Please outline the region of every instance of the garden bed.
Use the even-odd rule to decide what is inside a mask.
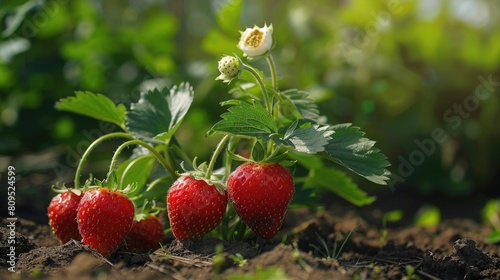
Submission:
[[[195,242],[191,241],[181,243],[169,237],[162,248],[148,254],[140,254],[117,251],[108,261],[79,242],[73,241],[60,245],[48,226],[21,219],[17,222],[18,233],[16,250],[19,255],[16,270],[24,276],[55,279],[78,279],[108,275],[110,279],[216,279],[217,275],[222,279],[249,279],[245,278],[231,278],[240,275],[257,275],[256,279],[264,279],[272,275],[286,279],[401,279],[406,276],[410,279],[454,279],[500,279],[500,247],[483,242],[490,229],[470,219],[458,218],[447,219],[433,227],[416,227],[409,224],[387,229],[387,237],[381,241],[380,211],[374,207],[359,209],[344,205],[338,205],[319,212],[301,209],[290,210],[285,220],[283,229],[273,241],[266,241],[254,238],[244,241],[222,241],[210,238]],[[319,239],[325,240],[332,256],[335,242],[339,255],[338,260],[328,259]],[[8,230],[2,227],[1,251],[6,250]],[[18,279],[18,275],[2,271],[1,279]],[[220,243],[223,247],[223,253],[216,253],[216,248]],[[7,267],[3,260],[1,266]],[[214,266],[214,256],[217,260]]]

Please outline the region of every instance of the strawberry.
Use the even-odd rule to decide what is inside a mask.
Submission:
[[[265,239],[271,239],[276,235],[282,225],[283,219],[294,192],[294,185],[292,176],[288,170],[280,164],[274,163],[249,163],[241,164],[229,177],[227,183],[229,199],[231,200],[235,210],[242,220],[246,224],[251,228],[256,235]]]
[[[65,243],[72,239],[77,240],[81,240],[81,236],[79,232],[76,218],[78,206],[82,197],[74,192],[70,191],[66,191],[53,197],[49,205],[48,210],[49,223],[52,228],[54,233],[61,242]]]
[[[93,188],[85,192],[78,207],[77,218],[80,233],[82,237],[82,242],[98,252],[102,255],[107,258],[120,246],[132,227],[134,215],[134,205],[123,193],[105,188]]]
[[[170,224],[174,236],[179,240],[189,240],[201,237],[215,228],[221,221],[225,213],[228,199],[225,191],[222,193],[217,190],[215,186],[210,185],[203,180],[194,178],[189,175],[183,175],[176,180],[168,191],[167,198],[167,207]]]
[[[150,215],[140,221],[134,220],[132,227],[125,240],[127,250],[133,252],[146,252],[150,250],[154,250],[158,249],[165,238],[163,226],[157,217],[152,215]]]
[[[225,82],[229,83],[240,74],[243,68],[239,59],[235,57],[231,56],[224,56],[218,63],[218,68],[221,74],[215,79],[217,80],[221,80]]]

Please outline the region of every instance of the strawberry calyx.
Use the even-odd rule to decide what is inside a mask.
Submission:
[[[140,212],[141,213],[136,213],[134,216],[134,221],[137,221],[138,222],[145,219],[149,216],[155,216],[152,214],[148,214]]]
[[[255,144],[251,148],[250,156],[248,158],[238,154],[236,154],[230,150],[227,150],[226,152],[229,158],[232,160],[243,163],[278,163],[287,167],[292,166],[297,162],[288,159],[288,150],[280,149],[275,149],[271,154],[267,155],[262,151],[262,145]]]
[[[134,216],[134,220],[139,222],[140,221],[149,217],[150,216],[157,216],[160,212],[166,210],[164,209],[166,208],[157,206],[155,200],[145,200],[142,206],[138,208],[136,208],[136,212]]]
[[[202,164],[197,165],[197,158],[195,157],[192,164],[192,170],[188,170],[183,161],[180,165],[184,172],[177,174],[180,176],[189,176],[197,180],[203,180],[209,185],[213,186],[217,189],[219,193],[224,194],[226,190],[226,187],[224,181],[224,175],[217,170],[214,172],[208,172],[209,170],[209,165],[205,162],[200,163]],[[209,177],[207,178],[207,173],[209,173]]]
[[[56,184],[51,186],[51,190],[54,192],[59,194],[60,193],[71,192],[75,194],[76,195],[81,196],[81,194],[87,189],[85,188],[69,188],[65,186],[65,184],[58,182]]]
[[[109,173],[107,178],[103,180],[99,180],[95,178],[91,177],[85,182],[84,187],[85,190],[97,188],[104,188],[121,193],[125,195],[126,195],[131,192],[132,192],[137,188],[137,184],[135,183],[127,185],[124,189],[120,189],[118,184],[117,177],[115,171],[113,171]]]

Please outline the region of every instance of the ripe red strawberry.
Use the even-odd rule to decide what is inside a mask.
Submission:
[[[163,226],[159,220],[156,216],[151,215],[139,221],[134,220],[132,227],[125,240],[126,250],[133,252],[145,252],[158,249],[163,242],[165,238]]]
[[[59,194],[52,198],[48,208],[48,213],[49,221],[54,233],[61,242],[65,243],[72,239],[77,240],[81,240],[81,236],[78,229],[77,218],[76,220],[78,206],[82,197],[81,195],[78,195],[71,191],[67,191]]]
[[[94,188],[85,192],[78,207],[77,219],[80,233],[82,237],[82,242],[98,252],[107,258],[122,244],[124,239],[132,227],[134,215],[134,204],[122,193],[105,188]]]
[[[225,213],[228,199],[225,191],[223,195],[213,186],[202,180],[195,179],[188,175],[185,175],[178,178],[173,184],[169,190],[167,196],[167,207],[170,224],[174,236],[179,240],[189,240],[201,237],[215,228],[221,221]]]
[[[276,163],[244,163],[237,168],[229,177],[227,183],[229,199],[231,200],[235,210],[240,217],[253,231],[256,235],[265,239],[271,239],[276,235],[282,225],[283,219],[294,192],[294,185],[292,176],[286,168]]]

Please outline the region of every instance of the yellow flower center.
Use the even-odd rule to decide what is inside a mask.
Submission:
[[[246,44],[251,47],[256,48],[262,43],[263,37],[264,34],[259,30],[255,30],[251,32],[251,33],[247,38],[245,41]]]

